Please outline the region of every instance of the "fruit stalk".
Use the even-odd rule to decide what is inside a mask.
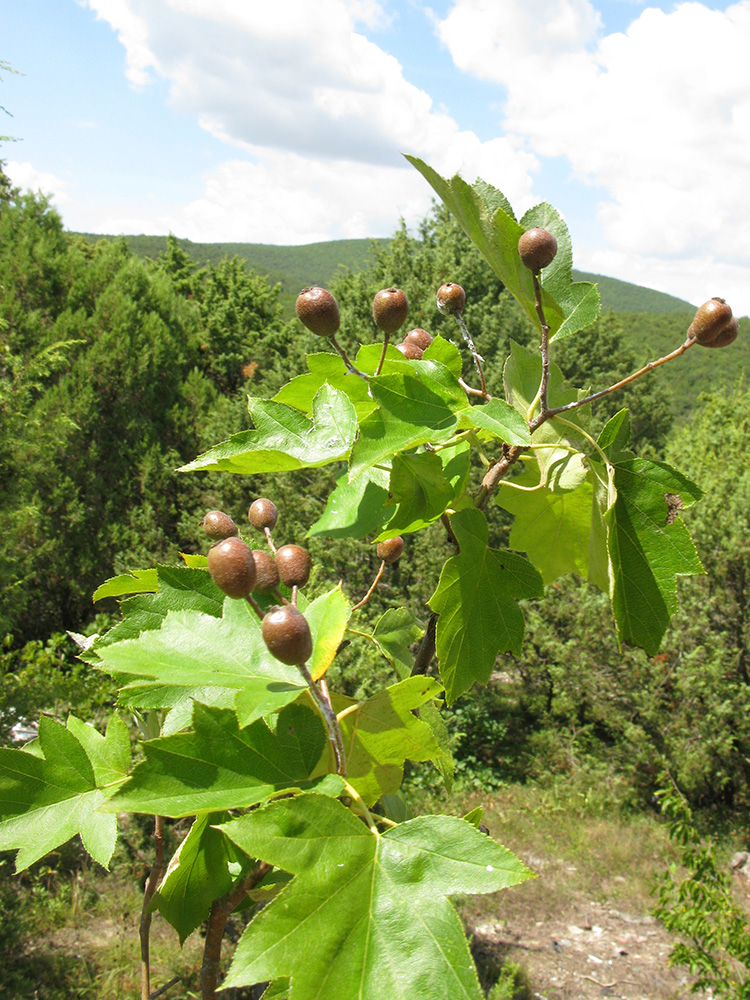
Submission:
[[[341,357],[345,364],[349,373],[358,376],[367,382],[369,379],[367,375],[360,371],[352,364],[343,348],[339,344],[334,336],[330,336],[329,340],[334,348]]]
[[[542,377],[539,392],[540,407],[542,414],[548,410],[548,394],[550,370],[549,345],[549,337],[550,329],[546,321],[542,303],[541,288],[537,273],[533,273],[532,276],[535,295],[535,308],[540,321],[541,329],[541,337],[540,350],[542,358]]]
[[[328,738],[332,745],[336,766],[336,772],[343,777],[347,775],[346,760],[346,754],[341,731],[337,717],[331,706],[330,700],[325,697],[314,681],[305,663],[303,663],[298,665],[298,669],[305,680],[312,696],[323,718],[328,730]]]
[[[385,560],[382,560],[379,569],[372,584],[365,595],[357,604],[352,607],[352,612],[362,607],[367,604],[375,590],[384,572],[386,564]]]
[[[481,383],[481,395],[488,400],[491,398],[487,391],[485,379],[482,367],[483,359],[476,349],[473,340],[460,312],[454,314],[459,327],[472,355]]]

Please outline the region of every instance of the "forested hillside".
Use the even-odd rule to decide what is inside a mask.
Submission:
[[[173,471],[228,434],[250,426],[245,396],[273,396],[290,377],[304,372],[304,353],[330,347],[281,315],[278,292],[235,255],[201,266],[171,237],[155,260],[133,253],[123,240],[91,242],[64,232],[59,216],[42,200],[4,185],[0,207],[0,402],[2,445],[2,628],[7,633],[3,662],[5,723],[68,698],[80,676],[63,630],[91,631],[96,611],[115,612],[114,602],[93,606],[91,594],[105,578],[207,549],[200,523],[206,509],[224,508],[241,523],[249,501],[269,490],[285,513],[285,540],[302,542],[319,517],[334,474],[320,469],[247,480],[227,474],[178,474]],[[678,780],[699,801],[748,798],[748,613],[744,588],[750,563],[744,534],[750,477],[746,390],[737,383],[748,353],[746,328],[730,352],[693,351],[595,408],[595,426],[627,402],[638,449],[658,458],[667,454],[711,493],[689,518],[709,576],[684,584],[682,609],[657,658],[618,648],[604,594],[558,581],[533,611],[523,655],[498,664],[504,680],[456,703],[448,722],[460,738],[459,768],[472,780],[587,775],[604,769],[626,785],[632,802],[650,797],[662,754]],[[465,317],[486,361],[487,381],[499,385],[508,342],[529,343],[528,325],[461,231],[442,209],[436,209],[413,238],[401,227],[390,241],[374,246],[368,268],[342,272],[331,284],[342,306],[342,340],[350,351],[373,338],[371,302],[377,288],[396,284],[410,297],[410,324],[453,337],[448,319],[437,312],[433,291],[445,280],[460,280],[468,295]],[[609,314],[555,350],[554,359],[570,377],[601,388],[682,342],[690,315]],[[404,604],[422,618],[441,563],[445,536],[436,527],[433,544],[410,550],[379,594],[379,610]],[[308,542],[321,581],[346,577],[351,593],[368,589],[376,560],[367,542],[330,538],[314,527]],[[365,685],[369,665],[344,652],[336,669],[352,694]],[[513,518],[497,510],[497,544],[507,539]],[[58,664],[55,689],[41,679],[41,662]],[[732,466],[723,458],[729,435],[735,458]]]
[[[301,287],[318,284],[329,287],[344,270],[359,270],[372,265],[377,248],[387,246],[390,241],[386,239],[375,240],[357,239],[322,242],[298,246],[280,246],[246,243],[220,243],[212,244],[194,243],[186,239],[178,239],[178,246],[199,264],[215,264],[225,255],[241,257],[257,273],[266,277],[270,284],[281,284],[281,302],[287,314],[292,316],[294,300]],[[670,295],[617,279],[574,270],[574,279],[597,282],[604,308],[619,311],[656,313],[695,312],[690,303]],[[165,252],[167,238],[159,236],[123,236],[129,250],[140,256],[155,259]],[[103,238],[111,241],[116,237],[78,234],[93,243]]]

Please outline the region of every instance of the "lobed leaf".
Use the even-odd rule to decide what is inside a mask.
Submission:
[[[83,845],[95,861],[107,868],[116,843],[116,818],[102,813],[98,810],[125,779],[130,765],[130,744],[127,728],[119,717],[112,716],[104,736],[72,716],[67,727],[46,716],[41,716],[34,753],[21,749],[0,748],[0,850],[18,849],[15,869],[20,872],[76,835],[80,835]]]
[[[318,714],[303,704],[288,705],[280,712],[274,732],[261,719],[241,729],[233,710],[208,707],[196,702],[193,713],[193,732],[177,734],[145,742],[143,746],[145,760],[135,767],[129,779],[107,806],[114,811],[133,811],[177,817],[208,811],[241,808],[254,805],[279,792],[313,787],[321,784],[332,794],[338,794],[343,786],[338,776],[325,773],[316,777],[310,777],[326,748],[327,739],[324,726]]]
[[[231,890],[235,882],[255,863],[219,830],[212,825],[227,821],[230,817],[228,811],[198,815],[170,862],[151,904],[178,933],[181,947],[185,940],[209,915],[212,903]]]
[[[355,408],[345,392],[324,383],[315,395],[310,418],[291,406],[271,400],[249,399],[249,408],[256,430],[239,432],[178,470],[184,472],[210,469],[241,474],[267,473],[322,466],[347,457],[356,436],[357,418]]]
[[[486,893],[520,883],[532,875],[512,854],[460,818],[428,816],[405,822],[383,835],[376,834],[336,800],[306,795],[275,803],[220,827],[241,849],[296,875],[289,885],[254,918],[238,944],[224,988],[234,988],[289,976],[288,1000],[395,1000],[445,1000],[446,996],[468,1000],[481,1000],[482,995],[459,918],[446,897],[460,893]]]
[[[452,702],[475,682],[487,683],[499,653],[510,651],[519,654],[524,632],[524,618],[516,600],[543,596],[543,584],[540,575],[528,561],[514,553],[488,548],[488,525],[482,512],[474,508],[468,508],[451,515],[451,525],[460,547],[460,554],[447,560],[442,570],[438,586],[428,603],[439,616],[436,635],[436,649],[448,703]]]

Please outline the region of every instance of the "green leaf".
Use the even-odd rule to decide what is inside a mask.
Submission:
[[[524,552],[540,573],[545,584],[550,583],[563,574],[574,572],[585,578],[589,575],[589,543],[592,521],[593,488],[590,482],[585,481],[574,491],[556,492],[542,486],[532,491],[516,489],[502,481],[497,494],[497,504],[515,516],[509,539],[509,548]],[[525,469],[521,476],[513,478],[512,483],[528,487],[536,486],[539,481],[539,469]]]
[[[439,363],[422,361],[411,363],[419,366],[418,370],[406,362],[398,366],[399,371],[371,379],[370,384],[373,397],[379,405],[378,409],[363,421],[360,427],[360,438],[352,450],[349,477],[351,481],[370,467],[391,457],[394,453],[404,451],[428,442],[437,443],[452,437],[458,421],[458,415],[469,406],[466,395],[450,372]]]
[[[544,291],[552,296],[561,308],[565,318],[551,338],[550,342],[561,339],[590,325],[595,321],[601,311],[600,298],[597,285],[584,281],[574,282],[572,274],[573,258],[572,245],[567,225],[556,209],[547,203],[542,203],[529,210],[520,222],[525,230],[540,227],[546,229],[556,237],[558,249],[555,259],[542,273],[542,283]]]
[[[371,467],[350,483],[347,470],[338,477],[336,486],[330,494],[323,515],[309,528],[308,537],[318,536],[362,538],[377,530],[391,512],[385,505],[388,497],[389,472]]]
[[[308,355],[307,362],[310,374],[298,376],[285,385],[274,397],[275,402],[293,407],[306,413],[312,412],[314,398],[322,386],[326,383],[335,389],[344,392],[354,406],[359,422],[374,409],[375,405],[369,395],[367,382],[355,375],[348,372],[342,358],[337,354],[326,352]]]
[[[484,405],[473,405],[463,416],[463,421],[474,427],[488,431],[500,440],[512,445],[528,445],[532,442],[526,421],[519,413],[503,400],[494,398]]]
[[[482,996],[460,921],[446,897],[461,893],[487,893],[522,882],[532,874],[511,853],[462,820],[452,817],[422,816],[377,836],[337,801],[306,794],[296,799],[280,801],[221,827],[245,851],[295,874],[296,878],[254,918],[239,943],[224,988],[232,988],[288,976],[292,982],[288,1000],[351,1000],[355,997],[377,1000],[409,997],[418,1000],[481,1000]]]
[[[154,592],[158,589],[157,570],[154,568],[145,570],[135,570],[131,573],[122,574],[109,579],[97,588],[92,597],[93,602],[110,597],[118,597],[129,594],[149,592]]]
[[[405,607],[401,607],[387,610],[377,622],[372,634],[372,638],[384,656],[394,666],[403,680],[410,675],[414,659],[409,647],[424,635],[424,628],[411,610]]]
[[[145,760],[136,766],[129,779],[107,806],[114,811],[134,811],[177,817],[203,812],[248,807],[282,791],[312,787],[324,782],[327,793],[338,794],[344,785],[337,775],[326,774],[310,778],[326,747],[327,739],[323,722],[317,713],[301,704],[289,705],[280,712],[275,733],[261,719],[244,728],[239,728],[234,711],[208,707],[196,702],[193,715],[194,731],[148,741],[143,744]]]
[[[608,549],[612,570],[612,605],[621,640],[644,649],[650,655],[656,654],[671,617],[677,609],[676,577],[682,575],[701,574],[703,569],[689,533],[680,517],[668,524],[669,505],[665,497],[678,494],[686,509],[702,497],[702,491],[692,482],[665,463],[636,459],[628,459],[614,464],[614,482],[617,498],[604,517],[607,527]]]
[[[535,306],[535,296],[531,272],[523,264],[518,253],[518,242],[525,229],[543,224],[535,219],[546,220],[562,249],[560,263],[544,270],[542,278],[542,299],[547,323],[553,336],[564,336],[593,322],[599,311],[599,295],[595,285],[583,282],[573,283],[570,268],[570,240],[563,220],[548,205],[540,205],[525,214],[522,224],[516,221],[507,199],[496,189],[479,179],[472,186],[457,175],[448,181],[417,157],[405,157],[425,177],[504,284],[517,300],[534,326],[541,329]]]
[[[250,413],[257,430],[240,432],[178,470],[184,472],[210,469],[241,474],[287,471],[321,466],[347,457],[355,437],[357,425],[356,412],[346,393],[324,384],[314,396],[311,419],[290,406],[270,400],[249,399]]]
[[[15,869],[20,872],[79,833],[89,854],[103,867],[107,868],[116,843],[116,818],[97,811],[125,778],[130,764],[130,746],[126,726],[117,716],[112,716],[104,736],[77,720],[70,719],[68,728],[43,715],[39,724],[39,734],[34,753],[14,749],[0,748],[0,850],[18,849]]]
[[[208,917],[212,903],[231,890],[237,879],[254,863],[220,831],[211,826],[228,820],[231,814],[224,812],[207,813],[197,817],[172,859],[153,899],[152,904],[178,933],[181,946],[189,935]]]
[[[443,755],[443,751],[436,741],[429,726],[415,716],[413,711],[436,697],[443,690],[436,680],[421,676],[408,678],[379,692],[342,718],[341,727],[347,754],[347,781],[355,788],[367,805],[373,805],[384,793],[395,792],[402,784],[404,760],[423,761],[436,759]],[[337,713],[356,705],[356,701],[340,697],[335,700]]]
[[[448,794],[452,792],[455,770],[455,764],[452,749],[452,738],[444,719],[438,707],[438,701],[430,701],[420,708],[420,717],[431,729],[436,741],[442,752],[440,756],[434,758],[432,762],[442,777],[444,786]]]
[[[437,589],[428,603],[440,616],[437,623],[436,648],[448,703],[452,702],[475,682],[487,683],[499,652],[512,651],[519,655],[524,633],[524,618],[516,600],[543,596],[542,578],[528,561],[512,552],[488,549],[488,527],[483,513],[473,507],[451,515],[451,524],[460,547],[460,554],[449,559],[444,565]]]
[[[394,456],[390,479],[390,504],[397,504],[397,509],[375,540],[380,541],[403,534],[419,531],[439,518],[454,497],[454,491],[450,483],[445,479],[441,457],[435,452],[419,453]]]
[[[214,583],[206,569],[195,569],[184,567],[158,566],[155,571],[157,575],[157,588],[155,593],[136,596],[121,603],[121,612],[125,618],[97,640],[93,650],[98,653],[101,647],[130,638],[135,638],[143,632],[160,628],[169,611],[194,610],[218,617],[221,616],[225,596]]]
[[[533,434],[533,445],[548,445],[534,452],[543,482],[554,490],[573,490],[585,480],[588,469],[581,450],[583,438],[576,434],[576,427],[585,428],[589,419],[580,409],[560,416],[574,426],[570,427],[554,419],[546,421]],[[530,352],[511,341],[511,352],[505,366],[504,375],[507,398],[512,407],[525,416],[529,411],[540,387],[542,372],[542,362],[539,354]],[[551,363],[548,396],[550,407],[555,408],[576,400],[580,393],[567,384],[558,367]]]
[[[460,350],[456,344],[439,335],[434,337],[433,341],[423,353],[423,360],[439,362],[445,367],[457,378],[461,376],[463,368],[463,362]]]
[[[309,665],[310,673],[315,681],[324,676],[334,659],[344,635],[351,611],[351,604],[344,594],[340,583],[336,588],[314,600],[305,611],[305,616],[314,639],[313,653]]]
[[[221,694],[231,692],[242,725],[292,702],[306,685],[296,668],[281,663],[269,653],[263,641],[259,619],[246,602],[226,598],[222,619],[196,611],[169,612],[158,630],[149,630],[136,638],[123,640],[97,649],[103,667],[116,676],[123,675],[127,682],[120,695],[122,703],[151,708],[170,708],[189,697],[200,698],[205,689],[220,689]],[[142,696],[149,695],[144,704]]]

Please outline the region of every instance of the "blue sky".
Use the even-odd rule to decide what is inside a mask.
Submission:
[[[48,192],[72,231],[174,233],[192,240],[303,243],[324,239],[389,235],[402,215],[413,226],[429,210],[431,191],[399,154],[415,153],[446,175],[459,170],[469,181],[479,175],[504,191],[519,212],[545,199],[564,212],[573,236],[576,266],[655,287],[698,303],[713,295],[725,296],[738,314],[750,314],[750,69],[750,0],[650,4],[618,0],[228,0],[4,0],[1,57],[24,75],[2,74],[0,103],[14,115],[0,120],[0,131],[20,137],[0,150],[14,183]]]

